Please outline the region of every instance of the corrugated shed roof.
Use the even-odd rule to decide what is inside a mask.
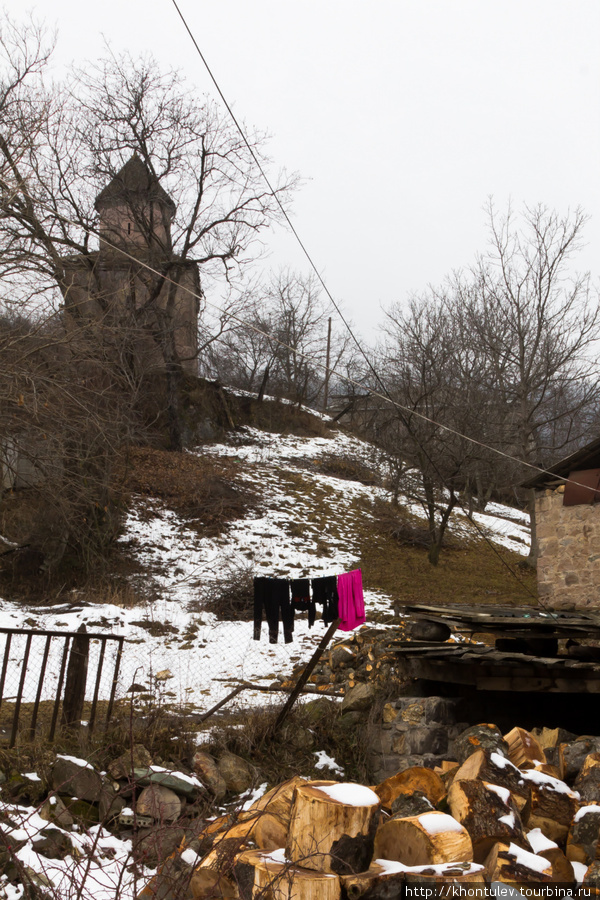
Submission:
[[[173,215],[176,208],[175,204],[139,156],[135,153],[96,198],[95,207],[99,212],[102,207],[119,203],[124,201],[130,203],[150,201],[159,202],[168,207]]]

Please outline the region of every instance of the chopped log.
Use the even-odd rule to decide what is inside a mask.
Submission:
[[[237,889],[233,882],[217,872],[206,869],[199,869],[191,877],[189,883],[189,888],[194,900],[208,900],[208,898],[219,898],[223,900],[236,900],[239,896]]]
[[[400,863],[381,859],[372,863],[367,871],[355,876],[341,876],[343,891],[348,900],[396,900],[404,895],[403,885],[428,889],[413,892],[412,896],[445,896],[442,889],[448,891],[447,896],[470,897],[469,886],[484,884],[483,867],[470,862],[463,862],[428,866],[408,867]],[[460,885],[461,889],[454,894],[447,889],[451,885]],[[481,887],[475,895],[481,897],[483,893]]]
[[[599,850],[600,832],[600,806],[596,805],[582,806],[575,815],[567,838],[566,855],[569,860],[581,863],[588,866],[600,856]]]
[[[473,753],[481,749],[498,752],[502,754],[509,752],[506,742],[497,726],[493,724],[482,723],[478,725],[469,727],[454,740],[453,749],[457,759],[461,764]]]
[[[478,863],[484,862],[494,845],[499,842],[509,843],[513,842],[524,847],[528,846],[518,809],[508,788],[491,784],[481,780],[461,780],[455,779],[448,793],[448,804],[453,817],[467,829],[473,845],[473,859]]]
[[[516,887],[532,884],[546,884],[552,882],[552,871],[551,864],[545,859],[518,847],[514,844],[498,843],[492,849],[485,862],[485,876],[487,881],[492,882],[497,881],[510,884]]]
[[[504,735],[504,739],[508,745],[508,757],[511,762],[520,769],[534,768],[538,764],[547,762],[544,751],[540,744],[531,733],[522,728],[514,727],[511,731]]]
[[[387,900],[391,898],[403,896],[404,875],[405,867],[401,866],[396,869],[392,868],[393,864],[381,861],[381,863],[373,862],[365,872],[356,875],[340,876],[344,896],[351,900]]]
[[[427,812],[433,811],[434,807],[424,794],[418,791],[406,794],[402,793],[397,796],[393,802],[391,808],[391,814],[394,816],[404,818],[413,816]]]
[[[600,753],[594,752],[587,755],[580,772],[575,780],[574,788],[580,795],[582,802],[587,803],[600,803]]]
[[[516,766],[499,753],[480,750],[468,757],[455,774],[454,781],[479,779],[508,789],[520,813],[529,800],[531,791],[530,786]]]
[[[562,844],[566,838],[573,818],[579,807],[577,796],[564,782],[538,771],[530,769],[523,773],[524,777],[531,785],[531,802],[525,823],[529,829],[540,828],[543,834],[551,840]]]
[[[542,833],[541,829],[537,828],[527,833],[527,837],[533,853],[546,859],[551,863],[552,869],[552,880],[554,883],[567,884],[573,884],[575,879],[573,867],[570,861],[556,843],[550,840]]]
[[[240,900],[253,900],[258,897],[273,900],[340,900],[341,894],[340,879],[334,875],[296,866],[286,860],[281,851],[271,855],[257,851],[251,850],[240,853],[235,864],[235,879],[238,887]]]
[[[295,864],[324,872],[338,874],[355,874],[367,869],[372,859],[374,838],[379,819],[379,798],[373,791],[361,785],[323,781],[315,781],[297,785],[295,791],[285,856]]]
[[[471,861],[473,857],[473,851],[471,839],[466,829],[451,816],[437,811],[406,818],[393,818],[379,826],[376,834],[374,850],[375,858],[400,862],[408,866],[415,866],[445,863]]]
[[[488,892],[481,886],[485,884],[483,867],[472,863],[456,863],[445,866],[421,867],[421,872],[409,871],[405,874],[406,889],[411,888],[410,896],[441,897],[454,897],[479,899]]]
[[[548,775],[559,780],[563,780],[560,767],[559,767],[549,763],[534,766],[534,771],[538,771]]]
[[[425,795],[435,808],[446,795],[446,789],[440,776],[431,769],[424,767],[416,766],[407,769],[389,778],[374,788],[383,808],[391,811],[394,800],[401,794],[410,794],[418,791]]]

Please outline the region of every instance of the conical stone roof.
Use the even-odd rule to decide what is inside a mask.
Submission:
[[[175,212],[176,208],[175,204],[136,152],[98,195],[95,201],[95,208],[99,211],[104,207],[116,205],[123,203],[132,206],[152,201],[161,203],[169,209],[172,216]]]

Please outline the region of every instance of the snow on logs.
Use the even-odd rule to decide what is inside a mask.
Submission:
[[[542,748],[525,729],[513,729],[505,738],[508,750],[482,747],[478,740],[460,766],[449,761],[436,772],[418,766],[405,770],[372,789],[356,784],[295,778],[271,790],[247,810],[211,823],[199,837],[213,845],[193,871],[190,886],[194,900],[216,897],[255,900],[262,896],[277,900],[391,900],[405,895],[407,886],[465,885],[459,896],[477,896],[477,885],[495,880],[519,887],[549,884],[574,885],[575,877],[600,886],[600,754],[590,753],[574,786],[585,788],[585,802],[580,804],[579,793],[551,774]],[[427,810],[408,815],[407,809]]]
[[[353,874],[366,870],[372,859],[375,833],[379,820],[379,799],[376,793],[363,785],[323,781],[301,784],[296,789],[286,847],[286,857],[297,864],[313,870],[336,874]]]
[[[393,817],[381,825],[377,831],[374,848],[376,858],[400,862],[408,866],[418,866],[444,863],[469,861],[473,859],[473,851],[471,839],[467,831],[454,817],[441,812],[434,811],[415,816],[404,818]]]

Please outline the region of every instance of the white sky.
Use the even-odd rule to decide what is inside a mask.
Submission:
[[[469,263],[486,242],[483,205],[490,194],[499,205],[543,202],[562,211],[581,205],[593,217],[586,231],[588,245],[577,266],[598,275],[597,255],[600,242],[600,3],[596,0],[401,0],[212,0],[179,0],[181,8],[236,115],[273,135],[269,150],[277,166],[299,171],[306,181],[294,203],[294,222],[329,286],[364,335],[372,337],[372,326],[381,318],[380,305],[407,298],[410,292],[441,281],[446,273]],[[170,0],[104,0],[86,5],[77,0],[53,0],[37,4],[37,13],[59,29],[58,61],[83,63],[102,54],[103,35],[117,51],[152,52],[162,64],[180,66],[202,95],[213,88]],[[273,253],[262,266],[308,268],[291,235],[281,234],[268,238]],[[8,9],[17,16],[22,10],[22,0],[9,0]]]

